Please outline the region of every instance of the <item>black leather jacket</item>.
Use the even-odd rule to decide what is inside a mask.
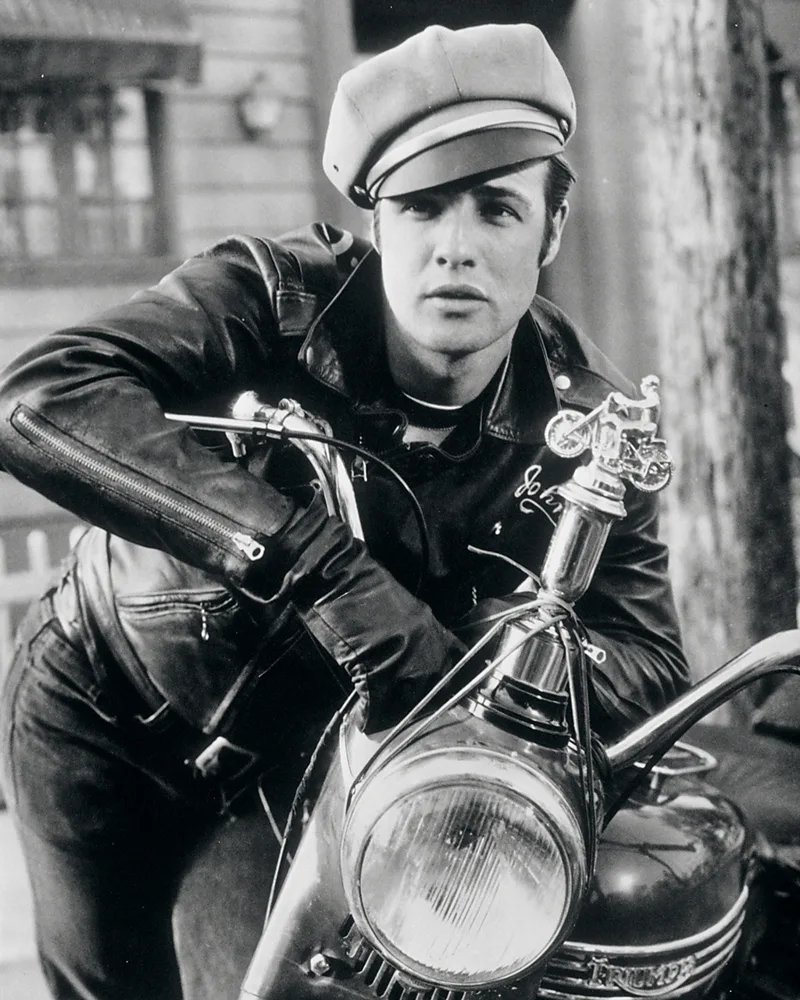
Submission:
[[[429,566],[417,593],[450,628],[478,601],[510,593],[522,577],[512,566],[469,548],[500,553],[538,571],[559,506],[547,489],[570,476],[573,465],[547,451],[543,429],[560,404],[590,410],[614,388],[636,392],[601,353],[550,303],[538,296],[520,324],[507,365],[481,407],[440,446],[402,444],[406,422],[386,367],[382,342],[379,259],[366,242],[318,224],[276,241],[234,236],[189,260],[154,287],[83,326],[55,333],[22,355],[4,372],[0,386],[0,459],[8,472],[97,526],[83,539],[61,586],[60,614],[96,657],[113,657],[154,707],[162,700],[204,732],[224,732],[243,704],[259,706],[253,726],[263,728],[263,713],[280,714],[285,704],[275,693],[251,697],[267,673],[277,687],[319,689],[318,676],[293,665],[308,652],[299,631],[288,626],[291,605],[273,609],[277,626],[266,633],[242,600],[261,542],[281,529],[307,491],[308,473],[298,452],[283,443],[270,451],[262,476],[240,467],[181,426],[164,420],[163,410],[222,414],[241,391],[251,389],[271,404],[287,396],[330,423],[337,437],[361,444],[384,457],[410,483],[427,517],[431,546]],[[594,725],[609,737],[665,705],[688,681],[667,574],[667,553],[657,538],[657,502],[631,489],[626,499],[628,517],[614,527],[590,589],[577,609],[607,659],[594,670]],[[420,564],[420,534],[410,506],[396,483],[379,466],[353,461],[354,480],[370,551],[405,587],[415,588]],[[269,646],[268,668],[258,657]]]

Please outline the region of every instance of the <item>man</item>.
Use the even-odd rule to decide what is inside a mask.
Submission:
[[[41,960],[55,997],[171,998],[181,994],[168,919],[181,862],[194,831],[231,795],[226,775],[200,777],[183,762],[216,735],[258,753],[269,782],[293,770],[301,753],[295,734],[330,714],[350,683],[357,692],[360,725],[375,732],[396,722],[463,652],[451,629],[476,602],[510,593],[522,578],[508,561],[474,553],[475,548],[509,556],[537,571],[555,522],[557,503],[544,491],[567,478],[574,467],[546,452],[542,429],[561,403],[590,410],[614,387],[633,390],[553,305],[535,296],[539,273],[558,253],[571,174],[561,154],[576,125],[573,94],[561,66],[536,27],[490,25],[453,32],[435,26],[344,75],[333,104],[324,157],[325,173],[345,196],[374,212],[374,246],[320,224],[277,241],[232,237],[184,264],[155,287],[89,323],[54,334],[11,364],[0,384],[0,459],[9,472],[95,524],[24,625],[3,700],[6,783],[25,847],[33,884]],[[579,611],[606,659],[594,671],[593,723],[600,736],[612,737],[677,695],[687,679],[652,498],[632,494]],[[287,396],[330,423],[335,435],[382,456],[411,486],[426,516],[431,549],[421,582],[419,529],[399,484],[378,464],[351,457],[366,547],[313,496],[295,450],[279,446],[246,468],[163,415],[165,410],[220,412],[245,389],[273,404]]]

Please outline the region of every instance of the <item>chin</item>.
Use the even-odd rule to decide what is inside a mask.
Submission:
[[[473,353],[490,346],[496,338],[486,332],[485,328],[476,329],[474,324],[464,322],[460,319],[455,319],[451,322],[438,323],[434,326],[421,327],[417,339],[427,347],[438,352],[459,354],[460,355]]]

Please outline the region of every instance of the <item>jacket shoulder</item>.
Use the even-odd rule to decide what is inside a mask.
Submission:
[[[367,241],[348,232],[324,223],[314,223],[276,238],[238,234],[230,236],[214,244],[198,256],[204,259],[217,261],[225,266],[243,269],[255,277],[268,293],[278,325],[278,332],[283,335],[304,334],[317,316],[337,293],[371,246]]]
[[[371,244],[364,239],[325,223],[315,223],[284,235],[276,240],[263,240],[275,257],[275,262],[281,273],[281,280],[330,297],[334,295],[371,248]]]
[[[634,397],[640,396],[638,388],[560,308],[542,296],[536,296],[529,312],[540,333],[554,376],[564,375],[570,384],[558,393],[565,405],[591,409],[604,400],[610,391],[617,390]]]

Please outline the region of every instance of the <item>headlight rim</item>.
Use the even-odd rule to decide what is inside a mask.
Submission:
[[[583,831],[577,817],[560,787],[542,769],[534,768],[518,755],[483,746],[452,746],[419,750],[402,760],[402,755],[379,772],[383,787],[375,793],[375,782],[368,779],[353,797],[344,821],[341,860],[343,885],[354,922],[366,941],[412,983],[456,990],[476,990],[516,981],[544,966],[572,925],[582,894],[575,888],[586,883],[586,861]],[[445,776],[451,778],[446,787],[459,785],[485,789],[488,782],[519,805],[533,808],[536,820],[541,825],[556,848],[565,882],[564,903],[560,917],[545,946],[507,973],[486,975],[478,979],[475,974],[442,974],[429,964],[415,961],[396,949],[373,925],[361,897],[361,870],[371,836],[361,836],[359,850],[354,850],[353,819],[371,795],[392,805],[421,792],[443,787]],[[420,782],[418,775],[433,763],[447,764],[444,771]],[[377,810],[369,829],[370,835],[382,813]],[[390,777],[401,783],[391,794],[386,790],[392,784]],[[463,770],[469,762],[478,772]],[[347,854],[356,857],[353,863]]]

